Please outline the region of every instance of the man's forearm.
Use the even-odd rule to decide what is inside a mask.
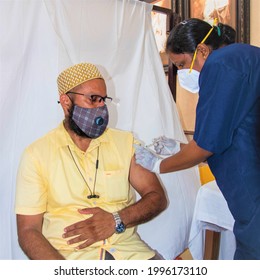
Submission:
[[[33,260],[63,260],[64,258],[48,241],[42,234],[42,233],[36,230],[32,229],[29,229],[25,230],[21,233],[19,233],[19,243],[24,252],[28,257],[29,258]]]
[[[126,227],[130,227],[138,225],[146,222],[152,219],[160,213],[166,208],[167,204],[167,202],[164,196],[159,193],[155,192],[150,192],[141,198],[139,201],[132,205],[119,211],[120,216]]]

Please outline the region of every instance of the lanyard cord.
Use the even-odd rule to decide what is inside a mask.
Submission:
[[[67,146],[71,156],[74,162],[74,163],[78,170],[81,176],[90,192],[90,195],[87,196],[88,199],[97,198],[101,197],[100,196],[95,194],[95,190],[96,184],[97,173],[99,162],[99,146],[97,152],[96,166],[95,169],[96,167],[94,181],[93,193],[91,190],[85,178],[80,170],[80,169],[75,159],[69,146],[69,145]]]
[[[200,43],[201,44],[203,44],[209,36],[214,29],[215,25],[216,26],[218,31],[218,35],[220,36],[220,30],[217,24],[218,24],[218,20],[219,19],[215,18],[212,26],[208,33],[206,35]],[[193,56],[192,62],[190,68],[189,73],[191,73],[191,71],[192,71],[195,60],[197,53],[197,46]]]

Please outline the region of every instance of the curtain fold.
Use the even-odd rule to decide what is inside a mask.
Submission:
[[[2,132],[1,143],[1,175],[2,183],[0,187],[1,211],[0,222],[3,229],[0,240],[0,259],[15,259],[24,258],[18,245],[17,240],[14,210],[15,182],[16,173],[22,151],[26,146],[58,124],[62,119],[62,111],[56,101],[58,97],[56,79],[59,72],[73,64],[85,61],[97,64],[107,83],[108,93],[115,101],[109,109],[110,115],[109,126],[131,131],[144,143],[150,144],[153,138],[164,135],[186,142],[181,126],[177,110],[167,83],[153,33],[150,14],[152,6],[142,2],[133,0],[48,0],[44,1],[22,0],[0,1],[0,25],[4,35],[1,44],[0,68],[1,72],[1,112],[0,127]],[[188,239],[196,194],[200,184],[197,167],[186,170],[160,176],[168,195],[169,206],[161,215],[148,223],[138,227],[138,231],[143,239],[167,259],[172,259],[182,252],[188,245]]]

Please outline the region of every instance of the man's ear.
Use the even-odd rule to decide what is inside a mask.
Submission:
[[[69,96],[65,94],[61,94],[60,97],[59,103],[60,103],[64,111],[64,112],[66,116],[66,112],[67,114],[71,106],[71,101],[69,97],[67,97]]]
[[[211,52],[211,48],[205,44],[203,43],[201,44],[199,44],[197,48],[197,51],[200,52],[203,59],[206,60],[208,56]]]
[[[70,105],[71,101],[69,97],[65,94],[61,94],[60,96],[60,100],[59,100],[61,105],[63,106]]]

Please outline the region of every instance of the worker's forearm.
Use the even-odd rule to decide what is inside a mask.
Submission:
[[[210,156],[213,154],[197,146],[196,142],[192,140],[190,143],[182,146],[180,152],[179,152],[174,155],[164,159],[161,163],[160,166],[160,173],[165,173],[177,171],[189,168],[194,166],[204,161]]]
[[[27,229],[20,233],[19,234],[19,243],[21,247],[25,253],[28,257],[29,258],[33,260],[63,260],[64,258],[48,241],[41,233],[36,230],[31,229]]]

